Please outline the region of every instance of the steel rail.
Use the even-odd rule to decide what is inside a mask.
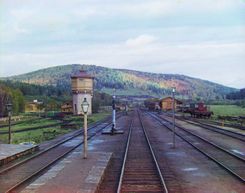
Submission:
[[[151,146],[151,144],[148,137],[142,122],[140,115],[138,110],[137,112],[144,135],[147,141],[147,144],[151,152],[152,157],[154,161],[154,163],[157,169],[158,174],[161,180],[161,183],[164,189],[164,192],[167,193],[168,193],[168,190],[165,182],[161,173],[161,171],[158,163],[153,150]],[[123,162],[123,165],[122,165],[120,177],[117,190],[117,193],[120,193],[121,191],[122,184],[124,172],[125,172],[125,167],[127,159],[128,154],[129,144],[130,143],[132,130],[133,121],[132,119],[130,126],[127,142],[126,146],[125,151]]]
[[[84,131],[81,129],[78,130],[78,131],[73,134],[73,135],[69,137],[64,140],[62,140],[57,143],[56,143],[53,145],[37,153],[15,164],[1,170],[0,171],[0,175],[9,171],[9,170],[14,169],[14,168],[19,166],[27,162],[32,159],[42,155],[43,154],[49,151],[66,142],[73,139],[74,138],[82,134],[83,134]],[[90,130],[96,127],[100,124],[102,123],[102,121],[98,121],[98,123],[96,123],[89,128],[88,130]],[[108,118],[104,119],[104,122],[106,119]]]
[[[231,155],[232,156],[236,157],[236,158],[241,160],[245,162],[245,158],[243,158],[239,156],[234,153],[229,151],[230,150],[225,149],[222,147],[210,141],[209,141],[206,139],[197,134],[193,133],[194,132],[189,131],[183,127],[178,125],[177,123],[176,126],[176,127],[181,129],[190,134],[206,142],[206,143],[210,144],[215,147]],[[162,117],[157,116],[161,119],[163,119],[163,120],[168,122],[170,123],[172,122]]]
[[[41,168],[25,178],[4,192],[7,193],[14,191],[17,188],[31,179],[38,175],[45,170],[55,163],[68,154],[78,147],[83,144],[83,141],[82,141],[70,149],[59,156],[54,160],[50,162]],[[19,164],[14,165],[13,168],[6,169],[2,172],[6,172],[14,168],[23,164],[24,163],[29,161],[30,160],[40,156],[40,155],[70,140],[82,134],[84,132],[80,132],[76,134],[74,135],[76,136],[72,136],[69,138],[60,142],[49,148],[47,149],[49,150],[44,150],[45,152],[42,152],[35,157],[36,156],[32,156],[30,159],[24,160]],[[94,137],[95,135],[106,127],[112,123],[110,122],[101,128],[96,131],[96,132],[89,135],[88,140]],[[96,127],[103,123],[99,123],[88,129],[91,130]]]
[[[25,120],[17,121],[12,121],[11,119],[11,125],[13,125],[11,126],[20,124],[30,121],[35,121],[43,118],[33,118],[31,119],[27,120],[29,119]],[[0,124],[0,128],[8,127],[8,124]]]
[[[200,121],[191,119],[187,117],[184,118],[179,116],[176,116],[176,120],[177,119],[181,121],[187,122],[187,123],[195,125],[208,130],[228,136],[245,142],[245,135],[240,133],[237,133],[237,132],[224,129],[221,128],[215,125],[210,124],[201,122]],[[167,113],[166,116],[170,117],[169,113],[168,115]],[[234,129],[238,129],[240,130],[242,129],[236,128]]]
[[[241,176],[235,172],[227,166],[222,163],[218,160],[209,154],[199,148],[195,145],[189,141],[187,139],[176,132],[175,134],[185,141],[200,152],[216,163],[222,167],[227,171],[234,175],[236,177],[241,181],[244,183],[245,183],[245,179]],[[171,131],[173,130],[167,125],[163,123],[161,119],[162,119],[162,118],[151,115],[153,114],[147,113],[154,118],[167,128]],[[168,120],[167,122],[169,122]]]
[[[138,110],[138,114],[141,125],[144,132],[145,137],[146,139],[151,152],[151,154],[154,160],[154,162],[157,168],[158,174],[161,180],[161,182],[163,186],[165,193],[168,193],[168,191],[166,183],[163,177],[158,163],[154,152],[149,139],[145,128],[143,124],[143,122],[140,114]]]
[[[245,135],[243,134],[228,130],[223,129],[219,127],[203,123],[199,122],[200,121],[186,120],[178,118],[181,121],[183,121],[190,124],[195,125],[208,130],[221,134],[227,136],[234,138],[238,139],[236,140],[240,140],[244,142],[245,142]]]
[[[46,125],[33,127],[25,128],[17,130],[12,130],[11,133],[19,133],[27,131],[32,131],[42,129],[53,127],[58,126],[64,124],[61,122],[59,123],[55,123]],[[0,131],[0,134],[7,134],[10,132],[8,131]],[[11,125],[12,127],[12,124]]]
[[[224,126],[229,127],[230,127],[240,130],[244,131],[245,129],[245,127],[240,124],[225,123],[224,122]],[[218,126],[219,124],[220,126],[220,122],[212,120],[209,120],[208,123],[210,124],[214,124]],[[200,120],[196,119],[199,121],[202,121]]]
[[[121,188],[122,184],[123,177],[125,169],[126,162],[128,153],[129,145],[131,137],[132,127],[133,123],[133,119],[132,119],[130,124],[129,131],[127,139],[127,143],[126,145],[125,152],[124,156],[123,163],[121,170],[120,177],[117,190],[117,193],[120,193]]]

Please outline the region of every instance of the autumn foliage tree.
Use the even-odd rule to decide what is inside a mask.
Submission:
[[[7,86],[2,83],[0,83],[0,117],[6,116],[7,115],[6,104],[8,103],[12,103],[12,112],[13,114],[17,114],[24,111],[25,104],[24,99],[22,92],[18,89],[14,89]]]

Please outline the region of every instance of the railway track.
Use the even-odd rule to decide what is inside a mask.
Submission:
[[[11,126],[17,125],[30,121],[35,121],[40,119],[42,118],[34,118],[32,119],[27,120],[17,121],[15,122],[11,121]],[[0,124],[0,128],[8,127],[10,125],[6,124]]]
[[[217,126],[212,125],[203,123],[198,121],[192,120],[188,120],[187,118],[187,120],[179,118],[176,118],[187,123],[198,126],[211,131],[222,134],[223,135],[229,136],[233,138],[235,138],[244,142],[245,142],[245,135],[240,133],[235,132],[230,130],[223,129]]]
[[[229,123],[231,124],[227,123],[224,123],[224,126],[229,127],[231,127],[239,130],[243,130],[244,132],[245,128],[245,127],[240,124],[240,123],[235,124]],[[221,124],[220,122],[212,120],[208,120],[208,122],[206,119],[205,123],[206,121],[209,125],[210,124],[218,126]],[[201,122],[204,120],[199,120],[197,121]]]
[[[36,154],[9,167],[4,169],[0,170],[0,192],[3,193],[14,192],[17,188],[26,183],[30,181],[43,172],[52,165],[58,161],[83,143],[83,139],[81,139],[81,135],[83,134],[83,130],[79,130],[67,139],[60,142],[48,148],[41,151]],[[88,140],[95,136],[99,132],[103,130],[106,127],[112,123],[98,123],[88,129]]]
[[[185,117],[185,118],[178,116],[175,117],[175,118],[181,121],[197,126],[201,127],[201,128],[209,130],[223,135],[238,139],[239,140],[245,142],[245,136],[244,134],[229,130],[225,129],[222,129],[221,127],[205,123],[202,122],[192,118],[189,118]],[[167,116],[172,117],[172,115],[168,114],[166,114]]]
[[[152,148],[146,132],[141,119],[139,112],[137,112],[136,118],[132,121],[129,132],[125,152],[121,173],[119,182],[118,184],[117,193],[124,192],[122,193],[143,192],[147,192],[149,193],[154,192],[158,192],[169,193],[163,178],[158,164]]]
[[[22,120],[18,120],[14,121],[12,118],[11,121],[12,125],[14,125],[23,123],[27,121],[34,121],[42,118],[37,117],[39,118],[36,117],[34,118],[26,119]],[[0,123],[0,128],[4,127],[8,127],[8,120],[5,121]]]
[[[245,183],[245,160],[244,158],[239,156],[228,150],[217,145],[198,135],[191,132],[180,126],[176,125],[176,129],[175,134],[188,143],[193,147],[203,154],[226,170],[231,174],[244,183]],[[172,131],[172,124],[170,124],[170,121],[159,116],[151,113],[147,113],[150,115],[158,121],[167,128]]]

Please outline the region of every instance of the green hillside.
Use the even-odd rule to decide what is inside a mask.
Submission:
[[[70,65],[67,65],[47,68],[21,75],[4,78],[5,79],[41,85],[49,85],[56,86],[65,90],[70,90],[70,75],[77,73],[81,69],[87,70],[91,74],[95,76],[95,86],[96,90],[105,92],[110,94],[115,87],[117,95],[142,95],[162,97],[171,94],[171,87],[176,87],[177,91],[177,95],[187,97],[209,99],[221,99],[228,93],[236,91],[236,89],[228,87],[208,81],[194,78],[183,75],[173,74],[163,74],[151,73],[121,69],[114,69],[91,65],[85,65],[74,64]]]

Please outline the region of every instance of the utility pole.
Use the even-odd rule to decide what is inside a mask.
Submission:
[[[116,126],[116,114],[115,99],[115,94],[113,95],[112,104],[112,122],[111,135],[113,135],[116,129],[115,130]]]
[[[11,117],[12,105],[13,104],[10,103],[6,104],[6,105],[8,113],[8,127],[9,125],[8,132],[8,143],[11,144],[12,143],[11,132]]]
[[[173,118],[172,116],[173,120],[173,148],[175,148],[175,92],[176,90],[173,86],[172,91],[172,114]]]

